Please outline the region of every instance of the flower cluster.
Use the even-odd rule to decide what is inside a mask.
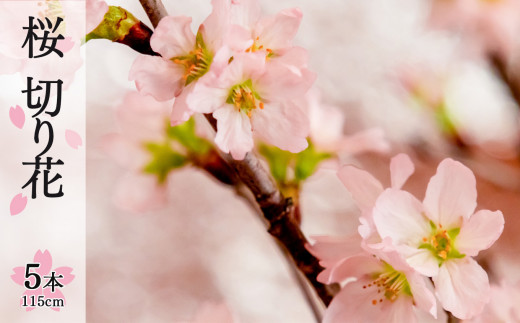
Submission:
[[[303,97],[314,81],[315,75],[307,69],[307,55],[305,50],[291,44],[303,16],[299,9],[284,10],[271,17],[262,17],[259,5],[255,0],[232,1],[228,0],[212,0],[213,11],[200,26],[195,35],[190,28],[191,18],[183,16],[169,16],[162,19],[151,37],[151,48],[161,56],[140,55],[135,61],[130,71],[130,79],[135,81],[137,89],[143,94],[149,94],[161,102],[175,98],[171,116],[171,125],[177,125],[188,120],[194,112],[212,114],[217,121],[217,134],[215,140],[220,149],[238,159],[242,159],[254,146],[253,133],[266,142],[285,150],[298,153],[308,146],[306,138],[309,133],[309,121],[305,110],[296,104],[296,99]]]
[[[353,166],[345,166],[337,173],[362,212],[360,219],[359,236],[344,238],[317,237],[316,242],[310,249],[319,259],[325,269],[317,279],[324,283],[348,282],[332,301],[325,316],[325,322],[343,322],[346,317],[376,322],[413,322],[431,320],[445,321],[444,314],[437,306],[435,295],[444,309],[460,319],[468,320],[480,314],[489,300],[490,288],[487,274],[473,258],[482,250],[488,249],[501,235],[505,219],[500,211],[479,210],[475,212],[477,195],[475,178],[471,170],[460,163],[451,159],[443,160],[428,185],[423,202],[401,188],[415,169],[408,155],[400,154],[391,160],[391,188],[384,189],[382,184],[369,173]]]

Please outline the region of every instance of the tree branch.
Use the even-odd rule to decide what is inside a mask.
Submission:
[[[167,16],[168,14],[161,0],[139,0],[146,13],[150,20],[154,28],[157,27],[157,26],[159,22],[162,18]]]
[[[268,171],[262,166],[259,159],[252,153],[248,153],[242,161],[234,160],[230,155],[219,151],[220,156],[233,168],[239,178],[252,192],[269,226],[268,232],[277,239],[288,253],[294,263],[310,282],[325,305],[329,304],[333,296],[339,289],[338,284],[324,285],[317,281],[318,274],[323,270],[318,261],[305,247],[308,242],[295,219],[294,212],[299,212],[290,199],[284,198]],[[160,20],[168,14],[160,0],[139,0],[149,17],[155,28]],[[216,120],[210,115],[206,115],[206,119],[216,131]]]

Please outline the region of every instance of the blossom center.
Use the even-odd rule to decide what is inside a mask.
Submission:
[[[455,249],[454,244],[456,238],[460,231],[460,228],[457,228],[448,230],[444,229],[440,224],[438,228],[433,222],[429,222],[432,229],[431,237],[423,237],[422,242],[418,248],[426,249],[430,250],[437,259],[440,265],[448,259],[457,258],[462,258],[466,255],[460,253]]]
[[[392,267],[385,263],[385,271],[381,273],[375,275],[375,279],[370,283],[368,285],[364,285],[362,289],[371,288],[377,289],[377,297],[371,300],[373,305],[377,305],[378,303],[382,303],[386,300],[392,302],[396,300],[400,295],[405,295],[412,296],[411,290],[405,274],[396,270]]]
[[[267,52],[266,56],[266,60],[267,60],[273,56],[273,50],[269,48],[264,48],[264,44],[263,46],[260,42],[260,38],[258,37],[256,37],[256,38],[251,46],[247,49],[246,48],[246,52],[253,52],[253,53],[261,50],[265,50]]]
[[[206,47],[202,38],[201,34],[199,33],[196,38],[195,48],[186,55],[180,56],[175,57],[171,59],[174,63],[178,64],[184,67],[185,71],[183,77],[186,86],[195,81],[205,74],[209,69],[213,58],[212,54]]]
[[[238,110],[240,112],[245,112],[250,118],[252,115],[252,111],[258,108],[263,109],[265,105],[260,101],[260,97],[257,92],[254,91],[252,82],[250,79],[240,84],[236,85],[232,87],[228,96],[226,103],[234,105]]]

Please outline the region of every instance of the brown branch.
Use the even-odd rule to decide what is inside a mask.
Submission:
[[[284,198],[270,174],[262,165],[259,159],[252,153],[248,153],[243,160],[239,161],[233,159],[230,155],[219,151],[220,157],[231,166],[240,180],[249,188],[262,212],[264,218],[268,223],[268,231],[284,248],[288,253],[292,261],[306,277],[324,304],[328,305],[339,288],[338,284],[325,285],[317,281],[318,274],[323,270],[318,261],[305,247],[308,242],[295,219],[299,217],[293,214],[299,210],[293,204],[291,199]],[[160,0],[139,0],[155,27],[158,23],[167,13]],[[216,131],[216,120],[210,115],[206,115],[206,119]]]
[[[299,218],[299,215],[295,214],[299,210],[293,204],[291,199],[285,199],[272,178],[270,174],[253,153],[248,153],[243,160],[239,161],[233,159],[229,154],[225,154],[221,152],[221,157],[234,168],[238,176],[251,191],[262,211],[264,217],[267,221],[269,225],[269,233],[278,240],[289,254],[294,263],[307,278],[325,305],[329,304],[333,296],[339,289],[339,285],[325,285],[317,281],[317,276],[323,269],[319,264],[318,259],[313,256],[305,247],[308,242],[295,219]],[[216,131],[216,121],[211,115],[207,114],[206,118]]]
[[[139,0],[146,13],[150,20],[154,28],[158,25],[160,20],[164,17],[168,16],[168,14],[161,0]]]

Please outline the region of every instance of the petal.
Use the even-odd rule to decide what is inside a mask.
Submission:
[[[321,261],[336,262],[359,253],[363,251],[360,246],[361,240],[358,235],[353,235],[351,236],[341,237],[321,236],[311,237],[311,239],[317,241],[311,246],[307,246],[307,249],[316,257]]]
[[[18,128],[21,129],[23,128],[25,121],[25,114],[22,108],[18,105],[14,107],[10,107],[9,114],[11,122]]]
[[[222,46],[225,35],[228,33],[230,16],[231,5],[229,0],[212,0],[212,12],[204,21],[199,28],[199,32],[201,34],[205,44],[210,51],[215,52]]]
[[[41,276],[46,275],[50,273],[52,266],[52,258],[50,253],[47,249],[43,252],[40,250],[38,250],[35,255],[34,258],[34,262],[40,264],[40,266],[34,270]]]
[[[437,317],[437,301],[432,291],[433,289],[432,283],[423,276],[418,273],[414,272],[408,272],[406,275],[414,300],[415,305],[419,308],[428,313],[434,317]]]
[[[414,304],[412,298],[400,296],[392,303],[388,313],[380,316],[380,322],[396,322],[394,323],[402,322],[417,323],[417,318],[414,312]]]
[[[422,204],[414,196],[407,192],[393,189],[387,189],[377,199],[373,213],[374,218],[374,222],[379,233],[382,238],[390,237],[395,244],[405,244],[416,248],[420,243],[422,238],[428,236],[429,232],[429,224],[428,219],[422,214],[424,213]]]
[[[281,104],[265,104],[263,110],[256,109],[253,113],[251,120],[254,133],[260,137],[264,141],[281,149],[296,153],[303,151],[309,146],[306,138],[309,132],[309,121],[305,112],[297,105],[292,102],[288,101]]]
[[[161,55],[165,59],[170,59],[174,57],[186,55],[195,48],[195,36],[192,31],[190,25],[192,20],[190,17],[180,16],[168,16],[161,19],[157,27],[156,27],[150,40],[150,44],[153,50]]]
[[[59,267],[54,269],[55,275],[56,276],[62,275],[64,277],[57,280],[63,285],[66,285],[70,283],[75,277],[75,275],[72,275],[73,268],[63,266],[65,267]]]
[[[311,132],[310,136],[312,141],[320,150],[333,151],[337,149],[337,144],[343,135],[344,117],[343,112],[335,106],[324,104],[321,100],[321,93],[313,87],[307,93],[301,104],[307,106],[310,122]]]
[[[215,111],[213,115],[217,120],[217,133],[215,138],[215,142],[222,151],[227,153],[231,153],[234,159],[240,160],[244,158],[246,153],[252,150],[254,144],[252,134],[251,124],[249,119],[246,114],[238,111],[233,106],[225,104],[225,106]]]
[[[362,288],[372,281],[368,280],[360,280],[345,285],[342,289],[333,299],[331,303],[325,312],[323,323],[365,322],[390,322],[394,323],[407,322],[416,322],[413,312],[413,305],[411,297],[399,297],[394,302],[390,302],[385,299],[381,302],[374,305],[372,302],[381,299],[377,292],[377,288]]]
[[[342,282],[349,278],[368,279],[373,279],[373,274],[383,272],[384,268],[383,264],[381,261],[365,252],[364,254],[349,257],[339,262],[332,268],[330,276],[326,283],[329,284],[335,282]]]
[[[485,305],[489,300],[490,288],[487,273],[470,257],[464,257],[466,258],[447,261],[440,267],[439,275],[433,278],[437,295],[444,308],[460,319],[469,319],[482,312]]]
[[[419,249],[403,245],[398,247],[400,253],[405,257],[407,264],[423,275],[428,277],[432,277],[438,274],[439,268],[439,264],[436,258],[433,256],[431,251],[426,249]]]
[[[392,188],[401,189],[404,184],[408,179],[415,171],[415,167],[409,156],[405,154],[399,154],[392,158],[390,165],[390,169],[391,177]]]
[[[260,77],[256,83],[256,88],[261,97],[267,100],[274,101],[283,101],[289,99],[296,99],[304,97],[316,79],[316,74],[310,71],[305,67],[299,65],[303,65],[298,61],[306,60],[307,55],[305,50],[300,48],[295,48],[283,56],[272,60],[266,66],[265,73]]]
[[[10,276],[13,281],[17,284],[19,285],[23,285],[25,281],[25,267],[15,267],[14,269],[13,267],[14,274]]]
[[[381,183],[368,172],[353,166],[343,166],[338,172],[338,176],[352,196],[356,204],[361,211],[371,210],[375,204],[376,200],[383,192],[383,187]]]
[[[182,67],[172,62],[159,57],[144,55],[140,55],[135,60],[130,70],[129,76],[129,80],[134,80],[137,88],[140,93],[144,95],[152,95],[157,101],[166,101],[180,94],[184,85],[183,75],[184,71]]]
[[[427,212],[427,215],[434,223],[443,225],[447,230],[461,225],[462,218],[468,219],[473,213],[475,209],[477,196],[476,185],[476,180],[471,170],[459,162],[447,158],[440,163],[436,173],[429,182],[424,201],[424,206]]]
[[[476,256],[479,251],[487,249],[498,239],[502,232],[504,227],[504,217],[500,211],[493,212],[488,210],[481,210],[470,217],[462,226],[459,234],[456,239],[456,247],[460,252],[469,256]]]
[[[266,66],[264,54],[260,53],[243,53],[239,54],[235,54],[233,60],[223,71],[219,78],[219,87],[228,87],[232,85],[240,84],[246,80],[250,79],[254,81],[264,74]]]
[[[11,216],[17,215],[23,211],[27,205],[28,200],[26,196],[24,196],[21,192],[13,197],[10,203],[10,212]]]
[[[187,94],[186,99],[186,103],[188,107],[191,111],[202,113],[211,113],[220,108],[225,104],[227,97],[229,93],[229,90],[225,88],[215,87],[205,82],[197,82],[194,86],[192,91]]]
[[[176,126],[181,124],[189,120],[193,113],[189,108],[187,104],[187,98],[189,94],[193,91],[193,83],[186,87],[183,91],[179,96],[175,98],[173,105],[172,110],[170,117],[170,122],[171,126]]]
[[[67,143],[70,147],[74,149],[78,149],[79,146],[82,146],[83,142],[81,137],[78,133],[73,130],[67,129],[65,133],[65,138]]]
[[[296,8],[286,9],[281,11],[273,17],[268,17],[259,21],[256,27],[254,38],[259,37],[260,42],[264,47],[275,51],[279,49],[283,49],[291,46],[294,38],[298,30],[302,17],[302,13],[300,9]]]
[[[235,51],[239,52],[244,51],[251,47],[254,43],[251,33],[249,29],[239,25],[232,25],[229,30],[226,36],[226,44]]]
[[[232,24],[240,25],[244,27],[251,28],[254,26],[259,19],[261,14],[261,8],[258,0],[232,0],[230,9],[231,11],[231,20]]]

